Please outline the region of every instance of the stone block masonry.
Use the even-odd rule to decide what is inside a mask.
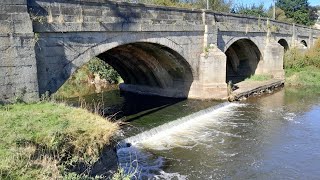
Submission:
[[[0,3],[0,103],[12,102],[16,99],[20,99],[26,101],[33,101],[39,98],[38,90],[37,69],[34,47],[35,43],[35,38],[32,26],[32,22],[27,11],[27,4],[26,0],[1,0]]]
[[[249,17],[234,14],[222,13],[204,10],[176,8],[102,0],[0,0],[0,103],[14,100],[19,97],[27,101],[37,100],[39,96],[47,91],[53,93],[57,91],[76,70],[94,57],[99,56],[119,70],[125,78],[125,85],[121,86],[123,90],[146,94],[153,94],[174,97],[186,97],[204,99],[212,98],[220,99],[226,96],[226,79],[237,80],[252,74],[270,74],[277,78],[283,78],[283,49],[277,42],[286,42],[289,48],[304,43],[304,49],[311,46],[320,35],[320,31],[309,27],[284,23],[263,18]]]

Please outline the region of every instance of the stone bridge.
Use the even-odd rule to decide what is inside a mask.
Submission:
[[[39,96],[47,91],[53,93],[58,90],[75,71],[94,57],[99,57],[115,68],[124,80],[124,84],[119,87],[123,90],[144,94],[151,94],[171,97],[208,98],[222,98],[227,96],[227,81],[235,83],[242,81],[254,74],[268,74],[276,78],[284,78],[283,63],[283,55],[285,50],[295,46],[302,49],[310,47],[320,35],[320,31],[306,27],[274,21],[262,18],[247,17],[234,14],[220,13],[206,10],[190,9],[185,9],[115,2],[104,0],[1,0],[0,5],[0,101],[4,102],[16,97],[22,97],[26,100],[36,100]]]

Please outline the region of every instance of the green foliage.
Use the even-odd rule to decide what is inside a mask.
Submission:
[[[263,17],[268,17],[268,15],[264,8],[263,4],[261,4],[258,6],[257,6],[254,4],[250,6],[245,6],[242,4],[243,5],[236,6],[233,10],[234,13],[239,14],[250,16]]]
[[[106,177],[100,176],[90,177],[90,176],[82,174],[78,174],[73,172],[71,173],[65,173],[67,174],[63,176],[63,180],[104,180],[105,178]]]
[[[84,65],[84,66],[77,70],[67,81],[54,95],[54,96],[59,97],[77,97],[89,94],[93,91],[93,87],[88,84],[88,82],[89,76],[93,76],[91,72],[89,71],[88,66],[89,65]]]
[[[275,15],[275,19],[281,21],[289,23],[295,23],[309,26],[314,24],[318,17],[317,12],[317,7],[311,7],[308,2],[308,0],[277,0],[276,4]],[[253,4],[254,5],[249,6],[239,5],[240,6],[235,6],[232,11],[234,13],[246,15],[251,16],[262,17],[266,17],[273,18],[273,6],[272,6],[267,10],[265,10],[262,4],[258,6]]]
[[[286,52],[285,54],[284,63],[286,71],[286,78],[287,84],[293,85],[296,86],[313,86],[320,87],[320,40],[318,40],[315,45],[315,46],[310,49],[306,52],[302,52],[297,49],[292,49]]]
[[[100,78],[105,79],[109,82],[109,83],[114,84],[118,83],[119,75],[116,70],[115,70],[109,65],[103,61],[98,58],[93,58],[93,59],[89,61],[88,65],[88,69],[91,73],[95,74],[99,74]]]
[[[120,76],[111,66],[107,64],[103,61],[97,58],[94,58],[91,60],[86,64],[77,70],[67,81],[55,94],[55,96],[60,97],[77,97],[86,95],[90,94],[95,91],[95,86],[91,83],[94,79],[95,75],[97,75],[102,79],[106,79],[108,83],[112,84],[116,84],[122,81],[121,77]]]
[[[131,178],[135,175],[133,174],[126,174],[123,169],[119,167],[117,172],[113,175],[112,180],[131,180]]]
[[[311,8],[309,4],[308,0],[277,0],[276,5],[278,7],[284,11],[287,18],[292,18],[295,23],[306,25],[313,25],[315,22],[315,20],[312,14],[313,14],[314,8]]]
[[[176,0],[138,0],[139,3],[153,4],[157,5],[168,6],[185,8],[189,8],[206,9],[207,7],[206,1],[200,0],[188,0],[184,1]],[[230,12],[231,7],[233,3],[233,1],[231,0],[209,0],[209,9],[220,12]]]
[[[319,87],[320,89],[320,69],[312,66],[307,66],[309,67],[304,67],[297,70],[298,69],[286,69],[286,84],[288,85],[295,86],[299,86],[306,87],[304,86],[311,87]]]
[[[306,52],[304,53],[300,51],[297,49],[292,49],[288,51],[285,53],[284,62],[285,69],[293,69],[298,70],[305,67],[312,66],[318,68],[320,68],[320,40],[318,40],[314,46]]]
[[[212,10],[220,12],[230,12],[231,10],[231,9],[233,2],[232,0],[209,0],[209,8]],[[206,4],[203,6],[200,7],[205,8],[206,8]],[[202,2],[202,3],[207,1],[199,1],[199,3]]]
[[[281,9],[277,7],[276,6],[275,18],[276,20],[289,23],[294,23],[294,20],[292,18],[288,18],[285,14],[285,12]],[[269,18],[273,18],[273,7],[270,7],[267,13]]]
[[[272,79],[272,76],[270,75],[253,75],[248,78],[244,80],[246,81],[266,81]]]
[[[180,1],[174,0],[140,0],[139,2],[141,3],[152,4],[164,6],[172,6],[179,7],[183,7],[183,3],[178,2]]]

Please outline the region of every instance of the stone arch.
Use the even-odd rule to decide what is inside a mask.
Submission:
[[[183,47],[181,46],[177,43],[167,38],[161,38],[153,37],[153,36],[146,33],[136,34],[132,33],[130,34],[120,35],[109,38],[89,48],[84,52],[81,53],[73,59],[72,59],[68,65],[64,67],[64,73],[68,75],[68,73],[72,74],[76,69],[80,67],[94,57],[98,56],[98,55],[116,47],[119,46],[127,44],[140,42],[147,43],[151,43],[158,44],[171,49],[179,54],[185,59],[187,60],[184,55]]]
[[[226,82],[232,81],[232,83],[236,83],[240,82],[244,80],[252,75],[254,75],[259,63],[262,58],[262,55],[258,47],[254,42],[249,39],[243,38],[245,39],[239,39],[233,42],[225,51],[227,58]]]
[[[253,38],[248,36],[246,37],[234,37],[230,39],[230,40],[226,42],[224,47],[223,50],[225,52],[226,52],[228,48],[236,42],[240,40],[248,39],[246,40],[250,41],[255,44],[255,45],[261,53],[264,48],[265,43],[264,45],[264,43],[259,43],[259,39],[255,38]]]
[[[126,91],[143,91],[147,90],[149,92],[142,92],[145,94],[152,94],[173,97],[187,97],[189,89],[193,80],[192,71],[190,66],[180,54],[165,46],[153,43],[139,42],[131,43],[118,46],[98,55],[98,57],[106,62],[116,69],[124,80],[124,84],[119,87]],[[174,94],[167,92],[171,90]]]
[[[278,43],[283,47],[284,47],[284,48],[285,53],[288,49],[289,51],[289,46],[288,42],[284,39],[279,39]]]
[[[94,57],[98,57],[105,61],[117,70],[124,80],[124,84],[120,85],[121,90],[134,92],[142,94],[158,95],[162,96],[183,98],[188,96],[189,89],[193,80],[193,72],[192,68],[184,56],[182,47],[176,43],[167,38],[155,38],[144,35],[135,34],[135,36],[128,35],[126,38],[122,37],[114,37],[89,48],[85,52],[81,53],[63,68],[62,75],[63,79],[61,84],[50,90],[51,92],[55,92],[77,69]]]
[[[306,41],[305,40],[301,40],[300,43],[304,46],[302,47],[308,48],[308,45]]]

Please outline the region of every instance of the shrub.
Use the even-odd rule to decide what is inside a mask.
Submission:
[[[284,65],[285,69],[293,69],[298,70],[305,67],[311,66],[315,67],[320,68],[320,40],[318,40],[313,47],[305,52],[302,52],[296,48],[294,48],[290,50],[285,53],[284,61]]]
[[[114,84],[118,83],[118,80],[120,76],[116,70],[115,70],[109,65],[100,59],[98,58],[93,58],[93,59],[89,61],[88,66],[89,71],[94,74],[99,74],[100,78],[105,79],[109,82],[109,83]]]
[[[313,47],[305,52],[300,51],[297,49],[292,49],[288,51],[285,53],[284,62],[286,73],[286,83],[293,86],[307,86],[320,87],[320,40],[318,40]]]

